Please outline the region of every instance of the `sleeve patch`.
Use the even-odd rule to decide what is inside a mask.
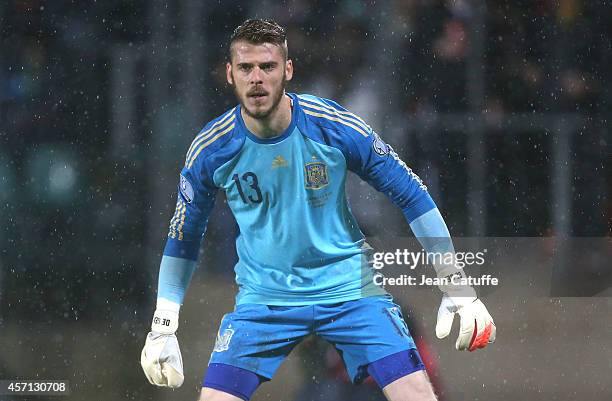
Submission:
[[[377,133],[374,133],[374,139],[372,143],[373,150],[379,155],[382,156],[389,154],[389,148],[387,144],[383,141]]]
[[[180,182],[179,189],[181,194],[187,203],[191,203],[193,201],[194,195],[194,191],[192,186],[188,180],[181,173],[180,178]]]

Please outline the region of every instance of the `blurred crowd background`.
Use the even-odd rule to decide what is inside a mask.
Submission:
[[[224,81],[228,38],[236,26],[250,17],[272,18],[287,27],[290,54],[296,72],[288,90],[334,99],[365,119],[426,182],[455,237],[609,237],[612,230],[611,102],[612,84],[612,6],[608,1],[558,0],[483,1],[479,0],[305,1],[86,1],[11,0],[0,3],[0,223],[0,342],[13,351],[0,357],[0,378],[69,378],[80,390],[108,392],[115,399],[164,399],[169,393],[157,392],[147,384],[136,363],[154,305],[158,265],[168,224],[175,202],[177,178],[189,143],[203,125],[236,103],[232,91]],[[220,196],[208,229],[194,286],[213,284],[232,289],[234,221]],[[347,192],[365,234],[409,235],[408,228],[388,207],[387,200],[353,179]],[[603,262],[585,272],[578,262],[557,270],[557,295],[590,296],[605,290],[610,283],[610,268]],[[191,290],[192,301],[209,310],[199,315],[214,331],[222,310],[231,310],[231,293],[217,294],[228,302],[221,304]],[[206,338],[200,367],[189,367],[200,376],[212,340]],[[98,372],[96,360],[106,360]]]

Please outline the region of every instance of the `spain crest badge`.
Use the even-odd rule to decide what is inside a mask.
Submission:
[[[329,184],[329,180],[328,176],[327,167],[324,163],[320,162],[305,163],[305,176],[306,180],[305,185],[306,189],[321,189]]]

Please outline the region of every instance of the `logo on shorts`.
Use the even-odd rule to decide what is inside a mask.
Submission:
[[[401,314],[399,307],[391,307],[386,309],[387,315],[391,322],[394,326],[400,336],[411,337],[406,323]]]
[[[234,329],[228,328],[223,331],[223,335],[219,332],[217,335],[216,341],[214,347],[213,352],[222,352],[228,350],[229,346],[229,344],[234,333]]]
[[[324,163],[320,162],[313,162],[305,164],[306,183],[305,184],[306,189],[321,189],[329,184],[329,180],[327,171],[327,167]]]

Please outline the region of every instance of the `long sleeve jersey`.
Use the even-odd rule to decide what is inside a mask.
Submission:
[[[310,95],[300,95],[289,93],[292,103],[292,118],[289,127],[279,136],[263,140],[247,130],[238,105],[207,124],[191,143],[180,178],[176,211],[172,219],[164,254],[167,258],[195,261],[217,193],[223,190],[239,228],[236,244],[238,261],[235,267],[236,281],[239,287],[236,303],[256,303],[272,305],[300,305],[341,302],[386,293],[372,282],[373,272],[370,262],[372,252],[359,228],[345,196],[345,183],[348,171],[354,172],[400,207],[409,223],[436,207],[422,181],[362,119],[332,101]]]

